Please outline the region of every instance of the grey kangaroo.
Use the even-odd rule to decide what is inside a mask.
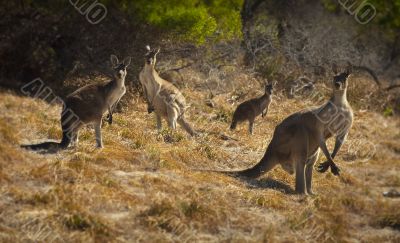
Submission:
[[[112,123],[112,114],[115,107],[126,91],[125,84],[125,78],[127,74],[127,68],[131,61],[130,57],[125,58],[121,63],[115,55],[111,55],[111,62],[113,70],[113,79],[105,83],[87,85],[68,95],[64,101],[61,117],[62,138],[61,142],[46,142],[38,144],[26,145],[22,145],[21,147],[33,150],[57,150],[67,148],[71,142],[76,146],[78,143],[78,134],[81,127],[86,124],[94,124],[95,130],[97,148],[102,148],[103,146],[101,131],[102,119],[104,113],[108,111],[109,123]]]
[[[144,91],[144,95],[148,105],[148,112],[156,111],[157,129],[161,130],[162,126],[161,117],[165,118],[167,121],[170,128],[175,129],[176,127],[176,123],[180,124],[185,130],[188,133],[192,136],[196,136],[196,133],[191,126],[186,120],[184,115],[187,107],[185,98],[179,90],[171,83],[161,78],[155,69],[156,57],[160,50],[158,49],[152,49],[148,46],[146,46],[147,52],[145,56],[145,63],[143,68],[139,75],[139,79]]]
[[[261,114],[264,119],[268,111],[269,106],[272,100],[272,96],[273,86],[272,84],[265,84],[265,93],[261,97],[248,100],[240,104],[236,109],[233,115],[232,122],[230,128],[232,130],[236,129],[237,124],[247,120],[249,123],[249,134],[253,134],[254,121],[257,116]]]
[[[269,171],[279,164],[281,165],[284,170],[291,174],[296,173],[295,186],[296,192],[302,194],[313,194],[312,187],[312,177],[313,167],[318,158],[320,149],[328,160],[320,164],[316,170],[322,173],[331,168],[331,172],[335,175],[339,175],[340,170],[336,165],[333,160],[344,142],[352,125],[353,119],[353,112],[347,100],[347,91],[348,79],[352,68],[349,68],[344,72],[333,77],[333,91],[330,100],[319,108],[298,112],[291,115],[285,119],[276,127],[271,141],[262,159],[255,165],[251,168],[239,171],[214,171],[235,176],[240,176],[256,178]],[[335,135],[336,141],[332,154],[329,153],[326,144],[326,140]]]

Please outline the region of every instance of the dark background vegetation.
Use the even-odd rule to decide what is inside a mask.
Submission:
[[[133,63],[130,67],[127,82],[131,94],[139,91],[138,74],[143,65],[144,46],[148,44],[162,48],[159,59],[158,68],[163,75],[176,84],[212,90],[211,94],[235,88],[228,76],[237,73],[245,73],[263,82],[277,80],[281,92],[301,77],[306,77],[313,82],[329,82],[332,72],[332,65],[343,67],[349,62],[356,66],[356,75],[364,80],[360,85],[367,88],[363,98],[376,102],[374,108],[391,115],[399,112],[398,86],[400,82],[400,0],[370,0],[377,10],[377,15],[372,22],[362,26],[336,0],[285,0],[133,0],[102,0],[108,11],[106,18],[97,25],[92,25],[66,0],[21,0],[17,1],[0,1],[0,86],[18,90],[23,84],[39,77],[62,96],[82,85],[109,75],[109,56],[113,53],[122,58],[129,55],[133,57]],[[195,84],[190,81],[194,77],[200,81]],[[81,5],[89,1],[79,1],[76,5]]]

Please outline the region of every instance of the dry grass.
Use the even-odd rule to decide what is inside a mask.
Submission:
[[[201,134],[198,138],[188,138],[183,130],[172,131],[165,129],[160,134],[156,133],[154,116],[147,114],[144,103],[131,101],[126,112],[116,115],[112,126],[105,124],[103,128],[104,150],[96,150],[93,129],[87,128],[81,132],[80,146],[55,154],[38,154],[20,149],[19,144],[61,137],[58,116],[60,107],[54,106],[47,108],[43,102],[5,92],[0,94],[0,193],[0,242],[18,241],[117,242],[133,241],[154,242],[178,241],[241,242],[352,242],[356,240],[366,242],[400,241],[399,199],[384,198],[381,193],[390,188],[400,189],[400,122],[369,111],[355,110],[355,123],[349,138],[336,159],[343,172],[340,177],[324,174],[315,173],[314,190],[319,195],[307,197],[293,194],[294,178],[278,167],[258,180],[244,181],[218,174],[195,172],[191,168],[227,169],[248,167],[260,159],[272,135],[274,127],[289,114],[312,105],[313,100],[295,99],[289,100],[279,95],[275,97],[266,119],[257,118],[254,137],[247,134],[247,125],[240,125],[236,132],[228,131],[229,121],[235,104],[258,93],[244,86],[231,93],[218,95],[213,99],[218,106],[211,108],[206,105],[207,93],[189,89],[183,90],[191,104],[188,119]],[[372,146],[376,144],[376,153],[371,154]]]

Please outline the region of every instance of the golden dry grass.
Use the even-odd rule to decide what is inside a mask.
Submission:
[[[103,124],[104,150],[96,150],[93,129],[88,127],[81,132],[79,147],[54,154],[40,154],[19,149],[19,144],[60,138],[59,117],[60,106],[47,107],[44,102],[4,92],[0,93],[0,241],[69,242],[168,242],[175,241],[240,242],[400,242],[400,229],[399,199],[384,198],[381,193],[391,188],[400,189],[400,121],[373,112],[355,109],[355,122],[348,141],[343,147],[336,160],[343,171],[340,177],[315,172],[313,186],[317,196],[301,196],[293,194],[294,178],[278,167],[257,180],[245,181],[214,173],[195,172],[192,168],[220,169],[243,168],[249,167],[261,158],[277,124],[290,114],[301,109],[314,105],[314,101],[306,99],[287,99],[280,95],[276,95],[266,119],[257,118],[254,136],[247,135],[247,124],[240,125],[236,132],[228,131],[229,121],[238,97],[239,102],[258,93],[245,86],[233,92],[217,96],[213,99],[217,105],[214,109],[206,106],[207,93],[187,88],[183,90],[191,105],[187,118],[201,134],[198,138],[189,138],[181,128],[176,131],[165,129],[160,133],[156,133],[154,116],[147,114],[145,104],[139,99],[133,99],[123,113],[115,114],[114,125]]]

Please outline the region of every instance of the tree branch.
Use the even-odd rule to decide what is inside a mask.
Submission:
[[[394,90],[392,89],[400,88],[400,84],[395,84],[397,85],[392,85],[384,89],[387,91]]]
[[[370,74],[370,75],[378,86],[379,88],[381,87],[381,83],[379,79],[373,70],[367,67],[363,66],[353,66],[353,69],[356,70],[360,71],[364,71]]]

